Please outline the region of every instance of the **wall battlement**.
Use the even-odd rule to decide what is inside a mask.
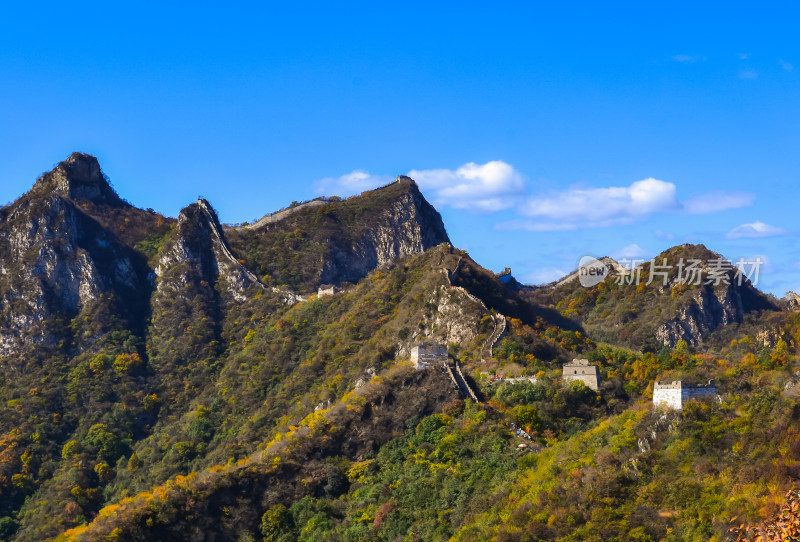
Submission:
[[[654,383],[653,394],[653,404],[656,406],[665,406],[677,410],[681,409],[687,400],[710,395],[716,395],[715,380],[709,380],[707,384],[702,384],[698,385],[686,383],[679,381],[673,381],[669,383],[661,383],[657,381]]]

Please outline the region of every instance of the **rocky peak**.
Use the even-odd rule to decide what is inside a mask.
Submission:
[[[74,320],[89,325],[83,332],[75,332],[79,327],[68,328],[57,323],[71,320],[81,313],[93,314],[97,311],[109,311],[119,322],[136,326],[146,312],[143,292],[148,292],[147,269],[142,257],[120,242],[115,235],[79,209],[58,186],[70,186],[70,177],[57,169],[39,180],[33,192],[34,197],[24,197],[14,203],[0,222],[0,352],[0,358],[34,345],[52,347],[60,344],[78,351],[89,347],[109,330],[102,325],[91,327],[90,318]],[[79,165],[79,173],[84,176],[92,173]]]
[[[38,179],[31,192],[38,193],[54,193],[70,199],[86,199],[98,204],[107,204],[115,206],[122,205],[122,201],[111,186],[102,171],[96,157],[84,153],[74,152],[65,160],[59,163],[55,168]]]
[[[224,279],[225,285],[224,291],[229,293],[232,298],[240,301],[245,299],[244,290],[252,284],[258,284],[258,279],[243,266],[231,252],[216,213],[208,202],[202,198],[180,211],[173,241],[165,247],[155,269],[156,275],[162,278],[169,275],[171,270],[173,275],[179,277],[178,283],[216,284],[220,278]],[[159,284],[159,290],[171,288],[170,281],[162,280]]]
[[[414,181],[403,175],[387,185],[348,198],[330,197],[303,202],[265,216],[250,226],[226,228],[226,233],[234,251],[242,256],[247,266],[260,276],[269,276],[271,282],[288,285],[297,292],[315,292],[320,284],[340,284],[344,282],[357,282],[375,269],[388,268],[404,258],[424,252],[430,248],[449,241],[441,216],[425,198]]]
[[[793,291],[788,291],[778,302],[780,306],[787,310],[794,312],[800,312],[800,295]]]
[[[655,258],[657,266],[666,260],[667,265],[676,267],[682,262],[687,265],[693,262],[697,263],[701,274],[696,286],[689,287],[680,280],[689,281],[688,276],[678,277],[678,271],[670,272],[670,282],[668,286],[689,288],[687,292],[688,296],[683,305],[678,308],[676,316],[662,324],[656,331],[656,337],[659,342],[672,346],[682,339],[693,345],[698,345],[712,332],[719,327],[741,323],[745,313],[755,313],[766,310],[776,310],[774,304],[763,294],[754,287],[746,276],[747,270],[743,269],[740,277],[733,267],[736,263],[702,245],[683,244],[669,249]],[[726,278],[720,276],[715,279],[712,273],[716,269],[728,269],[722,272]]]
[[[373,207],[376,211],[372,221],[357,235],[351,235],[352,242],[332,247],[331,257],[324,265],[321,274],[321,281],[336,284],[346,281],[356,282],[373,270],[391,266],[399,260],[425,251],[430,248],[450,241],[439,213],[424,197],[414,180],[405,176],[399,176],[396,182],[365,194],[356,199],[362,205]]]
[[[229,248],[216,213],[208,202],[202,198],[181,210],[174,228],[160,252],[154,270],[156,277],[156,290],[151,300],[152,318],[150,331],[151,343],[151,359],[156,367],[182,360],[184,362],[207,356],[220,346],[222,323],[225,312],[232,303],[246,301],[248,288],[258,283],[258,279],[239,262]],[[203,326],[197,326],[197,322],[203,322]]]

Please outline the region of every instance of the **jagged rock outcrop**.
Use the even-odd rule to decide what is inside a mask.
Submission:
[[[423,316],[418,328],[412,331],[406,340],[398,345],[398,356],[408,356],[412,347],[422,341],[431,341],[446,345],[453,344],[466,345],[473,342],[481,329],[481,320],[486,313],[484,307],[477,301],[471,298],[463,289],[451,287],[447,284],[442,284],[430,292],[425,304],[428,309]]]
[[[279,220],[268,222],[261,220],[258,227],[236,227],[227,230],[228,238],[236,253],[243,256],[247,264],[259,277],[266,276],[276,284],[287,285],[299,292],[314,292],[320,284],[337,284],[358,281],[374,270],[389,267],[405,257],[421,253],[430,248],[449,240],[440,215],[426,200],[413,180],[402,176],[392,184],[347,199],[331,198],[327,200],[317,200],[315,205],[302,204],[281,215]]]
[[[83,153],[75,152],[49,172],[39,178],[29,193],[31,195],[42,195],[55,194],[72,200],[85,199],[95,202],[115,206],[127,205],[118,195],[110,185],[108,180],[102,172],[98,161],[96,157]]]
[[[678,316],[660,325],[656,330],[655,334],[658,342],[674,347],[680,340],[685,340],[689,345],[697,346],[712,332],[719,327],[734,324],[741,323],[744,314],[742,294],[735,285],[729,285],[725,288],[716,290],[708,285],[698,290],[693,299],[679,309]]]
[[[154,268],[156,288],[152,298],[152,321],[149,336],[152,358],[156,366],[180,360],[187,362],[214,354],[219,346],[222,322],[226,308],[229,304],[246,300],[248,288],[260,288],[256,278],[237,261],[228,247],[216,214],[208,203],[202,199],[181,211],[174,229],[160,253]]]
[[[664,253],[674,260],[684,257],[684,252],[691,253],[691,259],[700,261],[701,278],[700,283],[687,291],[688,299],[678,307],[677,316],[662,323],[655,331],[656,341],[673,347],[682,339],[691,345],[696,346],[703,342],[711,333],[721,327],[742,323],[745,313],[776,309],[766,296],[760,293],[745,276],[738,276],[733,266],[724,274],[725,278],[711,279],[711,270],[717,261],[726,261],[722,255],[707,249],[702,245],[682,245]],[[669,284],[670,288],[682,288],[678,275],[672,276]],[[655,261],[663,259],[660,255]]]
[[[373,270],[386,267],[405,257],[420,253],[449,240],[440,215],[425,199],[413,180],[405,177],[395,182],[404,184],[408,188],[381,212],[372,228],[365,229],[360,238],[349,244],[332,246],[330,258],[323,267],[321,273],[321,281],[338,284],[345,281],[355,282]]]
[[[155,274],[159,279],[157,289],[158,294],[169,295],[179,294],[177,290],[189,284],[207,283],[211,288],[221,280],[225,283],[220,291],[234,300],[241,301],[246,299],[245,290],[259,281],[233,255],[228,247],[216,214],[206,200],[202,199],[180,211],[172,242],[163,248],[155,268]],[[162,280],[169,273],[170,280]]]
[[[0,211],[0,357],[18,354],[23,347],[67,345],[74,341],[79,348],[94,341],[104,331],[100,327],[77,335],[75,326],[70,330],[68,321],[98,302],[108,304],[112,311],[134,327],[145,311],[140,294],[148,289],[143,259],[84,212],[72,198],[91,198],[98,204],[126,205],[116,195],[105,179],[95,158],[84,154],[75,153],[37,181],[33,189],[16,202]]]
[[[734,263],[702,245],[684,244],[666,250],[649,261],[641,262],[633,269],[621,265],[610,258],[600,258],[610,272],[603,282],[585,287],[577,279],[577,271],[546,286],[524,288],[520,293],[534,303],[559,309],[563,315],[581,323],[593,339],[639,348],[654,349],[661,345],[675,346],[681,339],[696,347],[723,327],[743,324],[746,315],[758,316],[763,311],[775,311],[780,308],[750,282],[749,276],[756,276],[751,267],[737,271]]]
[[[101,303],[119,322],[143,335],[152,313],[151,330],[167,329],[199,312],[207,317],[208,328],[196,336],[213,343],[218,337],[218,325],[227,303],[245,301],[249,291],[270,290],[288,304],[302,299],[288,288],[266,285],[233,254],[214,210],[203,199],[183,210],[176,223],[151,211],[140,210],[121,199],[110,185],[95,156],[75,152],[49,172],[40,177],[29,192],[0,212],[0,357],[20,353],[23,346],[84,347],[106,331],[102,326],[87,332],[69,324],[77,315]],[[354,282],[375,270],[449,240],[439,213],[425,200],[413,180],[403,178],[389,186],[346,200],[301,209],[266,229],[281,236],[285,225],[296,231],[299,223],[309,231],[315,264],[279,262],[293,274],[300,268],[317,282]],[[308,223],[308,213],[321,209],[338,230],[332,232]]]
[[[785,295],[781,300],[784,304],[788,310],[796,312],[796,311],[800,311],[800,295],[792,291],[788,291]]]

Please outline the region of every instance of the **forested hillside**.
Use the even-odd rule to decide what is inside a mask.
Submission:
[[[800,479],[800,445],[797,360],[800,315],[748,283],[686,287],[670,275],[664,288],[645,288],[608,279],[588,289],[572,282],[534,288],[501,279],[451,244],[440,217],[410,178],[348,199],[331,198],[249,225],[222,225],[209,201],[190,203],[175,219],[129,205],[115,193],[94,157],[76,153],[37,180],[32,189],[0,212],[0,540],[270,540],[721,540],[753,537],[762,521],[775,521],[785,496]],[[652,407],[655,380],[716,381],[717,396],[689,401],[681,412]],[[599,389],[562,381],[562,363],[582,357],[599,367]],[[428,342],[447,346],[447,362],[415,369],[411,348]],[[664,258],[718,258],[703,246],[686,245],[665,251]],[[335,294],[317,296],[317,287],[330,282],[339,288]]]

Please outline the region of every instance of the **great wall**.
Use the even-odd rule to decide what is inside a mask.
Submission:
[[[460,256],[453,272],[443,266],[441,270],[447,278],[450,286],[479,304],[492,321],[494,329],[485,340],[481,348],[481,360],[485,361],[492,358],[494,348],[507,332],[507,321],[505,316],[489,309],[483,301],[460,286],[455,285],[454,281],[463,263],[463,257]],[[222,253],[230,262],[237,266],[245,277],[252,283],[266,290],[281,294],[287,304],[293,304],[306,299],[302,296],[276,288],[270,288],[265,285],[234,256],[227,245],[213,210],[205,199],[200,198],[197,202],[207,218],[213,234],[219,245]],[[247,229],[256,229],[269,224],[273,224],[305,208],[316,207],[336,200],[325,198],[318,198],[310,201],[303,202],[267,215],[252,224],[241,226]],[[480,403],[478,396],[468,382],[457,359],[451,365],[449,361],[442,361],[443,369],[463,397],[472,399],[475,403]],[[401,175],[393,182],[375,189],[380,190],[398,182],[407,182],[411,180]]]
[[[450,287],[480,305],[485,313],[491,318],[494,325],[494,329],[485,340],[481,348],[481,361],[485,362],[493,356],[493,349],[507,332],[507,321],[505,316],[499,313],[493,313],[482,300],[472,294],[462,287],[453,284],[463,263],[463,257],[460,257],[453,271],[449,270],[444,264],[445,253],[443,250],[438,266],[439,270],[444,274]],[[454,386],[464,398],[469,398],[479,405],[480,402],[477,393],[469,384],[457,360],[450,361],[449,359],[441,359],[443,371],[450,379]],[[449,244],[445,244],[448,250],[453,247]]]
[[[314,207],[326,204],[334,200],[324,197],[299,203],[273,213],[266,215],[254,223],[241,226],[245,229],[257,229],[269,224],[275,223],[305,208]]]
[[[446,266],[441,269],[447,278],[450,287],[462,292],[475,302],[479,303],[492,320],[494,326],[494,330],[486,339],[481,349],[481,355],[482,361],[493,358],[493,349],[498,344],[505,334],[507,330],[507,324],[506,317],[500,313],[496,313],[489,309],[483,301],[469,292],[463,287],[455,285],[454,283],[463,262],[461,255],[452,273]],[[443,255],[439,265],[443,265]]]
[[[292,215],[305,208],[311,208],[335,202],[344,201],[363,196],[369,193],[379,191],[400,182],[415,182],[411,178],[401,175],[391,182],[346,198],[341,198],[337,196],[324,196],[297,203],[294,203],[290,206],[266,215],[251,224],[245,224],[238,227],[246,229],[258,229],[269,224],[274,224]]]
[[[201,198],[196,202],[206,216],[212,232],[220,247],[221,252],[230,262],[234,264],[245,277],[252,283],[258,285],[261,289],[281,295],[284,303],[291,305],[304,300],[304,297],[287,290],[274,287],[268,287],[261,282],[256,275],[246,268],[231,252],[223,236],[215,213],[208,202],[205,199]]]

